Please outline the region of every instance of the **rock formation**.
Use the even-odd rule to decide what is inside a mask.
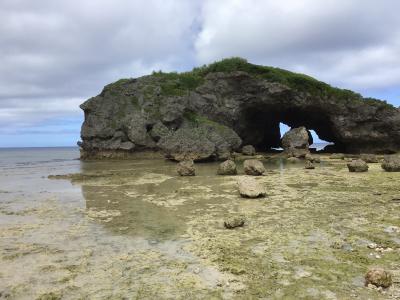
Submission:
[[[282,145],[285,154],[289,157],[305,158],[308,153],[309,155],[309,145],[312,144],[312,139],[311,135],[304,126],[298,128],[294,128],[285,133],[282,139]]]
[[[227,159],[231,151],[238,150],[241,145],[252,144],[259,151],[281,146],[279,124],[283,122],[293,128],[302,126],[316,131],[320,138],[335,144],[335,151],[361,153],[393,153],[400,149],[400,110],[385,102],[367,98],[347,90],[338,89],[305,75],[294,73],[280,69],[250,64],[241,58],[231,58],[184,73],[170,73],[156,72],[151,75],[133,79],[123,79],[106,86],[99,95],[88,100],[81,105],[85,119],[82,126],[80,147],[82,158],[125,156],[134,152],[148,150],[163,151],[168,157],[176,160],[189,159],[197,160],[214,159]]]

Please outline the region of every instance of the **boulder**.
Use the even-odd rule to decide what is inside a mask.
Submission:
[[[177,166],[177,173],[181,176],[195,176],[195,171],[194,162],[191,160],[183,160],[185,161],[180,161]]]
[[[306,154],[305,159],[313,163],[320,163],[321,161],[321,160],[318,156],[314,156],[310,154]]]
[[[253,198],[264,197],[266,194],[264,187],[259,184],[254,178],[246,177],[242,177],[237,180],[238,184],[239,192],[242,197],[249,198]]]
[[[305,165],[305,169],[315,169],[315,167],[311,161],[307,160],[306,159]]]
[[[245,160],[243,164],[245,174],[249,175],[258,176],[263,175],[265,172],[266,171],[264,166],[262,162],[258,160],[254,159],[249,159],[251,160]]]
[[[301,127],[297,128],[294,128],[285,133],[282,139],[282,148],[284,149],[284,153],[288,156],[296,157],[300,157],[304,158],[309,152],[309,141],[310,137],[309,133],[305,127]]]
[[[226,160],[219,165],[217,172],[218,175],[236,175],[237,173],[236,165],[234,161],[230,160]]]
[[[351,172],[367,172],[369,168],[367,163],[364,160],[358,159],[357,160],[353,160],[347,163],[348,170]]]
[[[381,166],[385,171],[390,172],[400,172],[400,156],[396,155],[388,155],[384,157],[384,160]]]
[[[225,220],[224,223],[225,228],[230,229],[232,229],[238,227],[243,227],[245,223],[246,220],[245,217],[241,216],[233,216],[235,217],[230,217]]]
[[[245,155],[249,156],[253,156],[257,153],[256,152],[255,148],[251,145],[246,145],[242,147],[242,154]]]
[[[370,283],[371,284],[377,287],[387,288],[391,286],[392,284],[392,274],[382,268],[372,268],[366,273],[365,278],[365,284],[367,287]]]
[[[376,155],[372,154],[361,154],[360,156],[360,160],[361,159],[367,163],[378,163],[379,161],[378,157]]]

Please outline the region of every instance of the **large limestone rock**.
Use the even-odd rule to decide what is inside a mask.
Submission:
[[[305,127],[300,127],[298,128],[294,128],[285,133],[282,139],[282,147],[284,150],[284,152],[287,156],[292,157],[302,158],[306,157],[309,153],[309,145],[310,135]]]
[[[249,159],[251,160],[245,160],[243,164],[245,174],[250,175],[256,176],[260,176],[264,174],[266,170],[262,162],[258,160],[254,159]]]
[[[400,172],[400,156],[396,155],[387,155],[389,156],[385,156],[382,165],[381,165],[384,170],[388,172]]]
[[[253,65],[241,59],[233,58],[182,74],[172,73],[159,73],[134,79],[123,79],[106,86],[99,95],[91,98],[81,105],[85,115],[81,131],[81,157],[92,158],[101,153],[128,153],[149,150],[163,151],[169,158],[178,159],[188,156],[196,160],[213,159],[226,159],[232,151],[238,150],[241,145],[253,145],[257,148],[264,149],[281,146],[279,124],[283,122],[294,128],[304,127],[314,129],[320,138],[335,143],[336,152],[371,153],[392,153],[400,150],[400,110],[379,100],[362,98],[359,94],[331,87],[326,84],[306,76],[268,67]],[[293,156],[302,156],[310,143],[304,128],[287,134],[283,141],[284,147]]]
[[[242,197],[249,198],[254,198],[263,197],[267,194],[263,186],[257,182],[254,178],[248,177],[241,177],[237,180],[238,184],[239,192]]]

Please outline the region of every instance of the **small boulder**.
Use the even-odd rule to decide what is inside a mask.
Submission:
[[[239,192],[242,197],[249,198],[253,198],[264,197],[266,194],[264,187],[259,184],[254,178],[246,177],[242,177],[238,179],[238,184]]]
[[[245,219],[243,216],[236,216],[234,217],[230,217],[225,220],[224,223],[225,228],[230,229],[232,229],[238,227],[243,227],[245,223],[246,220]]]
[[[305,163],[305,169],[315,169],[315,167],[311,161],[307,160]]]
[[[347,163],[347,166],[350,172],[367,172],[369,167],[368,168],[368,164],[363,160],[359,159],[355,160],[353,160]]]
[[[257,153],[256,152],[255,148],[251,145],[247,145],[243,146],[242,150],[242,154],[248,156],[253,156]]]
[[[367,286],[371,284],[377,287],[387,288],[391,286],[392,284],[392,275],[388,272],[382,268],[373,268],[369,270],[365,276],[365,286]]]
[[[379,161],[377,156],[373,154],[362,154],[360,155],[360,159],[361,159],[367,163],[377,163]]]
[[[236,165],[234,161],[230,160],[226,160],[219,165],[217,172],[218,175],[236,175],[237,173]]]
[[[195,171],[194,162],[191,160],[185,160],[180,162],[179,162],[177,166],[177,173],[181,176],[195,176]]]
[[[321,161],[321,159],[319,157],[311,155],[312,154],[307,154],[305,157],[305,159],[313,163],[320,163]]]
[[[262,175],[265,171],[266,171],[262,162],[258,160],[252,159],[248,160],[245,160],[244,163],[244,170],[245,174],[249,175],[258,176]]]
[[[334,153],[328,158],[333,159],[339,159],[343,160],[345,157],[343,153]]]
[[[394,155],[388,155],[384,157],[384,160],[381,166],[385,171],[390,172],[400,172],[400,156]]]

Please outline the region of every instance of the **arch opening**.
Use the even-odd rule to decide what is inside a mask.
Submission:
[[[304,126],[310,133],[310,148],[311,151],[323,151],[330,152],[343,151],[343,146],[337,140],[332,126],[328,117],[320,110],[313,108],[300,110],[295,108],[281,109],[278,110],[267,106],[261,107],[249,107],[243,111],[242,119],[236,129],[242,139],[244,144],[251,144],[255,146],[258,151],[268,151],[281,148],[281,138],[285,132],[293,128]]]

